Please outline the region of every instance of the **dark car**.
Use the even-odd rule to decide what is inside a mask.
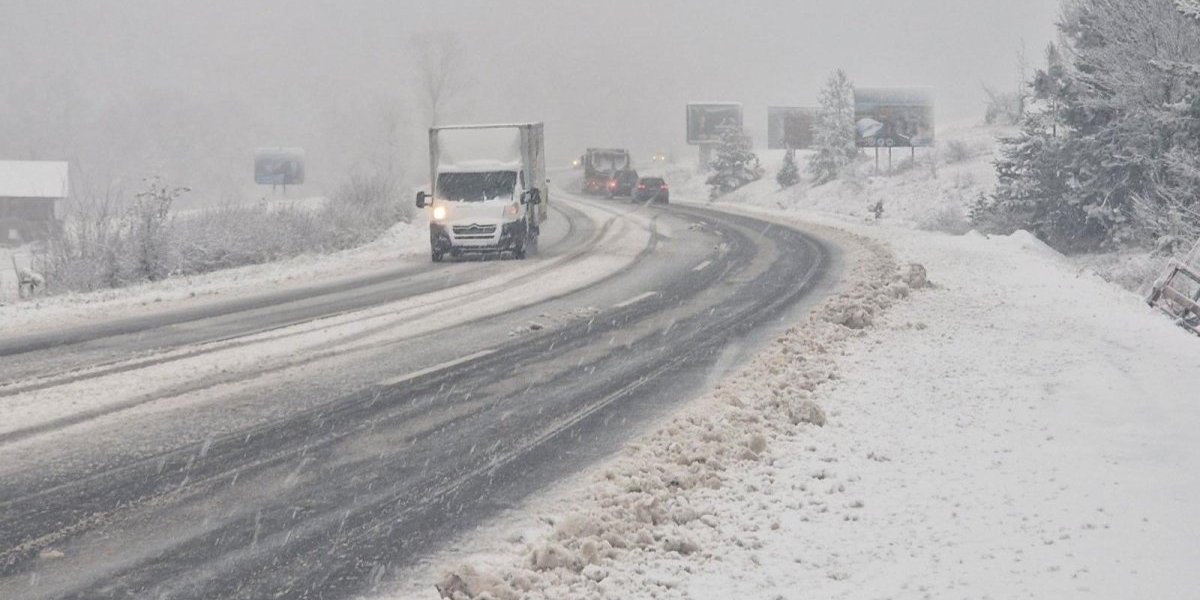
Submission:
[[[662,178],[656,177],[646,177],[639,180],[633,193],[633,201],[646,202],[651,201],[665,204],[669,202],[669,190],[668,185]]]
[[[611,178],[608,183],[607,190],[607,197],[612,198],[618,196],[632,196],[634,188],[639,180],[638,173],[633,170],[617,171]]]

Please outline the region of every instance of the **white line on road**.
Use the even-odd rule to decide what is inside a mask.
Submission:
[[[394,386],[417,378],[426,375],[454,367],[495,353],[497,350],[485,350],[456,359],[395,378],[383,381],[378,385],[389,386]]]
[[[713,263],[711,260],[707,260],[697,265],[691,270],[698,272],[703,270]]]
[[[650,291],[636,296],[616,305],[615,308],[623,308],[660,294],[656,291]]]

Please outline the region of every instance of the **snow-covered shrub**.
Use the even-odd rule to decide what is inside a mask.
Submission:
[[[133,280],[160,280],[170,273],[169,258],[170,209],[175,200],[184,193],[188,191],[187,188],[169,186],[159,177],[147,178],[147,189],[136,195],[127,219],[129,229],[127,235],[134,252],[134,269],[130,276]]]
[[[944,143],[942,147],[941,154],[944,158],[946,163],[950,164],[961,163],[973,157],[976,153],[969,143],[964,140],[954,139]]]
[[[255,205],[231,205],[200,211],[175,221],[173,231],[174,262],[172,266],[174,274],[191,275],[251,264],[260,264],[323,248],[322,234],[323,228],[317,216],[308,211],[292,207],[272,207],[264,203]]]
[[[143,281],[160,279],[170,274],[172,234],[171,204],[188,189],[169,186],[160,177],[146,179],[147,188],[128,202],[111,196],[76,200],[66,216],[62,227],[35,257],[36,268],[46,276],[46,292],[84,291],[121,286]]]
[[[149,188],[127,204],[111,198],[81,203],[67,218],[63,228],[37,257],[37,268],[45,274],[47,293],[76,292],[125,286],[175,275],[190,275],[239,266],[269,262],[311,252],[327,252],[345,249],[372,241],[397,222],[411,220],[416,209],[400,199],[397,187],[390,178],[357,176],[350,179],[316,210],[299,207],[262,204],[225,206],[178,215],[171,212],[173,201],[186,190],[170,187],[158,179],[149,180]]]
[[[410,222],[416,213],[415,205],[400,198],[398,186],[393,179],[380,175],[371,176],[359,174],[351,177],[331,195],[322,212],[320,218],[328,223],[331,238],[325,243],[332,248],[345,248],[370,241],[397,222]]]
[[[84,291],[120,285],[122,265],[121,204],[114,196],[75,198],[61,228],[34,257],[35,268],[45,274],[47,294],[65,291]]]
[[[798,166],[795,159],[795,150],[790,148],[785,152],[783,163],[776,176],[776,180],[780,187],[785,189],[793,186],[800,182],[800,174]]]
[[[920,216],[915,224],[921,230],[942,232],[954,235],[961,235],[971,230],[971,225],[966,212],[958,203],[950,202],[937,207],[931,211]]]

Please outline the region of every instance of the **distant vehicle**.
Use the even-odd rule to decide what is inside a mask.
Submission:
[[[630,170],[632,166],[632,160],[628,151],[624,149],[611,149],[589,148],[580,160],[584,169],[584,176],[581,186],[581,192],[587,194],[605,194],[611,180],[620,172]]]
[[[638,174],[635,170],[629,169],[630,170],[619,171],[609,180],[607,188],[607,195],[609,198],[618,197],[627,197],[632,196],[633,190],[637,183],[639,178]]]
[[[657,163],[665,163],[669,160],[667,154],[663,153],[654,153],[651,158],[652,162]]]
[[[416,198],[417,208],[430,207],[430,236],[432,261],[439,262],[448,254],[511,252],[520,260],[536,250],[541,225],[547,217],[549,198],[545,167],[543,123],[434,127],[429,130],[429,144],[432,193],[418,192]]]
[[[656,177],[644,177],[637,181],[636,189],[633,192],[633,201],[638,202],[649,202],[651,201],[665,204],[669,203],[669,188],[667,183],[662,178]]]

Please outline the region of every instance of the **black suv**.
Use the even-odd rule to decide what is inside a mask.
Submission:
[[[659,202],[664,204],[669,203],[669,189],[667,184],[662,178],[656,177],[644,177],[639,180],[633,193],[633,201],[644,202],[650,201]]]
[[[637,172],[633,170],[617,171],[609,181],[607,187],[607,197],[612,198],[618,196],[631,196],[633,192],[634,187],[639,180]]]

